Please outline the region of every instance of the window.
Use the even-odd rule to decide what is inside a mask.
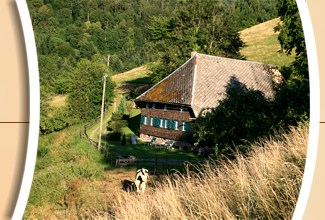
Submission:
[[[167,111],[168,107],[167,109],[167,104],[165,104],[164,107],[164,111]]]
[[[169,130],[173,130],[174,128],[174,121],[170,119],[167,119],[167,129]]]
[[[160,127],[161,125],[160,118],[152,117],[151,118],[150,125],[156,127]]]
[[[141,119],[141,124],[147,125],[147,121],[148,117],[147,116],[143,116],[142,114]]]
[[[184,107],[182,105],[180,108],[180,112],[184,112]]]
[[[149,103],[146,103],[146,108],[149,108],[150,107]]]
[[[182,122],[182,131],[185,132],[190,132],[190,123],[188,122]]]
[[[160,121],[160,127],[163,128],[164,126],[164,119],[159,119]]]
[[[152,109],[155,109],[155,103],[152,103]]]
[[[176,119],[174,122],[174,129],[177,130],[178,130],[178,121]]]
[[[164,128],[167,129],[168,127],[168,119],[165,119],[164,122]]]

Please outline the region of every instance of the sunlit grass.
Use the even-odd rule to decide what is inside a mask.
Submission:
[[[140,66],[129,71],[112,76],[113,81],[118,85],[126,83],[133,83],[137,84],[142,83],[146,84],[150,83],[149,72],[150,72],[147,66]]]
[[[238,155],[236,161],[227,161],[221,164],[207,164],[196,167],[196,172],[190,171],[184,174],[179,173],[168,176],[162,181],[152,183],[153,187],[148,187],[144,195],[121,192],[115,192],[115,199],[109,203],[110,212],[101,212],[98,208],[91,217],[110,219],[133,219],[136,215],[136,219],[291,219],[299,193],[303,174],[306,155],[308,136],[308,126],[304,125],[297,128],[292,128],[290,133],[273,137],[267,140],[253,144],[253,152],[246,158]]]
[[[279,67],[290,64],[294,59],[294,55],[287,56],[283,53],[279,52],[281,49],[280,43],[279,43],[277,38],[279,34],[274,32],[274,28],[277,24],[279,22],[279,18],[277,18],[249,28],[248,28],[240,32],[240,35],[246,46],[241,50],[242,55],[244,55],[247,60],[250,61],[260,62],[275,65]]]

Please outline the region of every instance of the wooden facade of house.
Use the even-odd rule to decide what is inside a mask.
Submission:
[[[141,109],[141,116],[140,133],[145,134],[149,136],[158,137],[166,139],[182,141],[186,142],[191,137],[189,133],[194,115],[190,108],[186,106],[182,106],[159,103],[149,102],[143,103],[143,102],[138,104]]]
[[[135,99],[136,104],[141,110],[141,117],[140,134],[167,139],[182,141],[188,141],[190,137],[189,133],[191,126],[195,119],[203,109],[217,107],[218,103],[227,96],[226,91],[229,84],[235,81],[245,84],[247,88],[251,88],[262,91],[266,98],[272,99],[274,96],[274,86],[282,82],[282,76],[276,67],[271,65],[255,62],[251,62],[195,53],[190,59],[168,76]]]

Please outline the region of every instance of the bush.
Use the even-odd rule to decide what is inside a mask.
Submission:
[[[113,133],[109,133],[108,136],[108,140],[111,141],[120,141],[121,137],[121,132],[111,132]]]
[[[212,147],[217,146],[218,157],[223,156],[229,158],[233,158],[237,151],[246,154],[249,150],[249,146],[247,143],[251,142],[268,134],[272,128],[274,118],[272,114],[272,103],[264,97],[263,93],[257,90],[249,89],[234,77],[229,82],[226,90],[227,94],[226,99],[222,100],[216,108],[205,110],[199,115],[193,128],[193,135],[196,140],[198,145],[202,147],[207,146]]]
[[[128,124],[129,123],[125,120],[118,120],[116,121],[111,121],[108,125],[108,130],[110,130],[116,132],[120,132],[121,130],[121,128],[126,127]]]

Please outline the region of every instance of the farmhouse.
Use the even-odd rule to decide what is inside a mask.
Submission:
[[[141,110],[141,115],[140,136],[147,136],[186,142],[191,138],[189,133],[191,126],[195,119],[203,109],[217,107],[219,101],[226,97],[226,86],[232,81],[236,80],[244,84],[249,88],[262,91],[267,98],[273,98],[274,94],[274,85],[281,82],[281,74],[275,66],[259,63],[202,54],[196,53],[192,53],[192,57],[172,73],[148,90],[136,98],[135,103]]]

